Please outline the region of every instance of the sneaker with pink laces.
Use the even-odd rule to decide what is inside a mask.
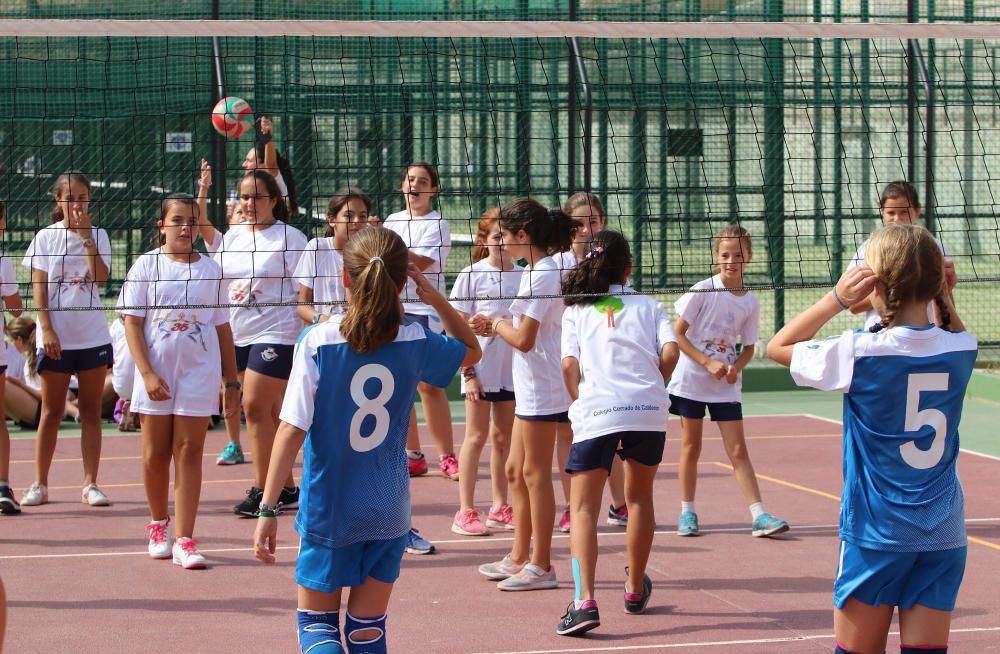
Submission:
[[[473,508],[464,511],[460,510],[456,513],[451,526],[451,531],[456,534],[468,536],[485,536],[489,535],[489,531],[481,520],[479,511]]]
[[[567,533],[570,531],[570,508],[567,506],[564,510],[558,524],[558,529],[560,532]]]
[[[159,521],[150,521],[146,526],[148,537],[148,551],[150,558],[157,559],[165,559],[171,557],[171,546],[167,534],[169,522],[169,517]]]
[[[206,559],[197,551],[197,543],[194,539],[186,537],[181,537],[176,540],[172,548],[173,563],[180,566],[185,569],[201,569],[206,567]]]
[[[455,481],[459,481],[459,470],[458,461],[456,457],[452,452],[439,458],[439,464],[442,476]]]
[[[514,526],[512,505],[508,504],[504,504],[498,508],[491,508],[488,513],[486,525],[489,528],[508,530],[513,530]]]

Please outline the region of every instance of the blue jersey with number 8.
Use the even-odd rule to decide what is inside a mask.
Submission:
[[[409,481],[405,445],[417,384],[422,381],[444,388],[452,379],[465,356],[466,346],[450,337],[435,334],[418,324],[401,325],[395,341],[367,354],[352,351],[339,331],[343,316],[337,316],[306,331],[296,347],[293,366],[279,418],[306,431],[300,502],[295,524],[300,535],[322,546],[339,547],[365,541],[395,539],[407,533],[410,527]]]
[[[796,343],[790,371],[799,385],[844,392],[843,489],[840,524],[841,539],[864,548],[901,552],[939,551],[966,545],[963,490],[955,468],[960,445],[958,431],[964,396],[977,354],[977,341],[968,333],[951,333],[934,326],[919,328],[900,326],[876,333],[850,332],[825,340]]]

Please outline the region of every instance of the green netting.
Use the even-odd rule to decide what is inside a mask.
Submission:
[[[829,285],[878,221],[877,198],[882,184],[907,176],[906,49],[899,40],[644,40],[579,40],[593,94],[591,186],[608,205],[610,223],[632,238],[638,287],[667,296],[710,274],[710,235],[725,223],[739,221],[755,234],[755,261],[747,282],[780,290]],[[247,98],[256,113],[275,120],[279,148],[290,158],[299,184],[300,228],[317,235],[326,201],[336,187],[351,184],[369,191],[381,216],[403,207],[397,189],[404,162],[424,158],[439,165],[444,185],[439,205],[461,244],[482,210],[526,193],[554,206],[584,185],[582,124],[577,125],[577,159],[571,181],[568,160],[569,45],[566,39],[489,39],[260,37],[221,39],[229,94]],[[18,252],[49,217],[52,175],[77,168],[97,180],[98,215],[119,248],[108,293],[112,295],[134,257],[146,249],[159,199],[167,190],[193,191],[199,160],[210,155],[213,58],[211,40],[190,38],[22,38],[0,40],[0,195],[10,203],[11,251]],[[1000,343],[1000,327],[991,320],[1000,278],[997,203],[1000,163],[996,75],[999,42],[938,40],[923,43],[937,101],[934,216],[937,231],[958,265],[967,322],[983,341]],[[451,18],[558,17],[556,6],[543,3],[417,3],[306,9],[304,3],[222,3],[224,17]],[[581,17],[657,19],[700,16],[690,3],[666,3],[657,14],[638,4],[612,8],[581,4]],[[762,291],[765,334],[804,306],[815,291]],[[228,142],[226,187],[232,189],[251,139]],[[718,3],[719,17],[765,17],[764,6]],[[178,2],[151,17],[199,17],[209,4]],[[85,3],[84,14],[135,18],[138,12],[110,3]],[[924,192],[924,95],[920,96],[916,185]],[[39,2],[34,16],[64,16],[71,5]],[[452,273],[469,263],[469,250],[457,245],[448,263]],[[168,144],[168,134],[190,135],[190,149]],[[872,2],[868,14],[895,6]],[[576,85],[576,105],[585,103],[581,85]]]

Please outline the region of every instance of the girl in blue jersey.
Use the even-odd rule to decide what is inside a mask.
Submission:
[[[568,412],[572,422],[573,442],[565,469],[571,476],[571,553],[576,595],[556,629],[559,635],[579,635],[601,624],[595,597],[595,571],[598,551],[597,532],[603,488],[609,477],[616,454],[625,462],[625,492],[629,519],[627,523],[627,559],[624,609],[630,615],[644,612],[652,591],[652,582],[645,573],[655,531],[653,484],[664,450],[668,400],[664,383],[675,367],[680,352],[667,313],[659,302],[634,292],[625,285],[633,267],[627,240],[617,231],[601,231],[594,235],[589,252],[562,283],[567,308],[562,318],[562,372],[573,403]]]
[[[305,331],[296,348],[292,372],[283,405],[254,538],[255,556],[266,563],[274,563],[277,525],[274,508],[299,449],[305,444],[300,504],[295,525],[301,537],[297,565],[299,641],[302,652],[313,654],[343,653],[338,620],[342,589],[350,587],[344,629],[348,653],[386,653],[386,609],[407,541],[411,523],[408,470],[405,446],[410,415],[418,382],[445,387],[460,367],[477,363],[481,354],[476,338],[447,300],[409,261],[405,242],[391,230],[371,227],[360,231],[349,240],[344,251],[344,281],[348,296],[347,310]],[[448,336],[436,334],[416,322],[404,323],[400,294],[409,277],[415,282],[419,298],[437,312]]]
[[[768,344],[770,358],[789,367],[797,384],[844,393],[844,487],[841,512],[839,566],[834,590],[836,653],[884,653],[894,608],[898,606],[902,654],[941,654],[947,651],[951,614],[965,569],[966,545],[963,491],[956,472],[962,403],[977,354],[976,338],[964,332],[952,299],[953,277],[946,274],[943,256],[933,236],[923,227],[906,224],[884,226],[871,237],[865,255],[867,266],[848,268],[833,290],[779,331]],[[878,312],[883,326],[879,332],[850,332],[824,340],[810,340],[834,316],[867,297]],[[934,301],[943,327],[929,322],[926,306]]]

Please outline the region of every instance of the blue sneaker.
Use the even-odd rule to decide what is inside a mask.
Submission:
[[[416,529],[411,528],[408,537],[405,551],[410,554],[421,555],[433,554],[436,550],[435,546],[427,540],[421,537]]]
[[[245,463],[245,459],[244,454],[239,444],[230,441],[216,460],[217,465],[233,465]]]
[[[768,513],[764,513],[756,518],[752,524],[752,535],[755,537],[768,537],[786,532],[790,528],[787,522],[779,519]]]
[[[698,524],[698,518],[696,513],[689,511],[681,513],[678,521],[677,534],[679,536],[698,536],[700,532]]]

